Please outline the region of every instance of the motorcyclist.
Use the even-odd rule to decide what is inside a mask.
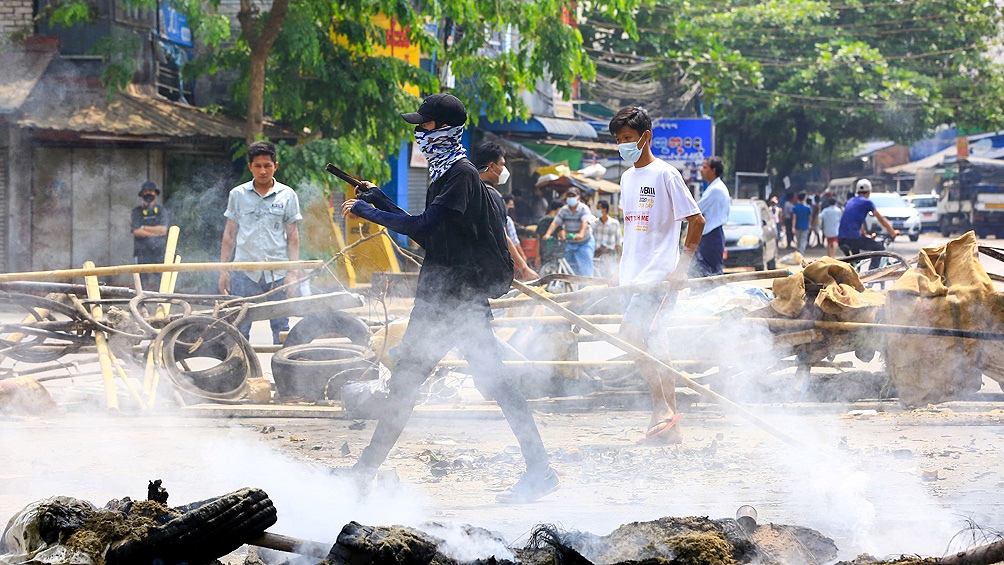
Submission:
[[[899,234],[884,216],[879,213],[874,203],[869,199],[872,189],[872,183],[867,179],[859,179],[856,183],[856,196],[847,201],[839,226],[838,237],[838,243],[841,248],[846,247],[850,249],[851,253],[858,253],[862,251],[881,251],[885,249],[884,245],[868,234],[865,228],[865,219],[869,213],[873,214],[877,220],[889,234],[891,239],[895,239]],[[877,269],[882,257],[873,257],[870,263],[869,269]]]

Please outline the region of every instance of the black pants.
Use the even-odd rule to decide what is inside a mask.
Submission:
[[[502,361],[500,349],[491,327],[491,313],[486,298],[479,301],[448,301],[433,303],[417,298],[406,332],[399,347],[399,359],[388,382],[389,392],[388,404],[379,420],[370,444],[365,448],[355,466],[359,471],[374,472],[381,465],[400,436],[413,411],[421,386],[445,354],[456,346],[468,362],[479,389],[491,395],[500,407],[520,446],[528,472],[544,471],[548,466],[547,454],[527,402],[518,389]]]
[[[855,238],[838,238],[838,245],[841,247],[847,246],[850,250],[851,254],[856,254],[865,251],[884,251],[886,247],[881,243],[876,241],[872,238],[862,236]],[[882,257],[875,257],[870,260],[869,269],[875,269],[879,267]]]
[[[702,236],[692,262],[688,273],[690,278],[697,278],[722,274],[724,269],[725,237],[723,227],[720,226]]]
[[[140,273],[141,284],[143,289],[147,291],[157,292],[159,291],[162,273]],[[136,257],[137,264],[163,264],[164,260],[164,251],[160,250],[159,254],[155,252],[139,253]]]

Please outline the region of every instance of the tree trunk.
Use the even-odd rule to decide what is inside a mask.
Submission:
[[[237,18],[241,26],[241,31],[250,48],[251,54],[250,62],[247,119],[245,136],[248,145],[261,135],[263,129],[264,103],[264,94],[267,62],[271,49],[284,21],[290,0],[274,0],[271,9],[268,13],[256,16],[257,10],[251,6],[250,0],[240,0],[240,9]]]
[[[766,172],[767,160],[767,146],[761,133],[748,131],[745,123],[739,130],[736,140],[735,155],[735,172],[753,172],[757,173]]]
[[[247,144],[251,144],[262,134],[263,128],[265,75],[268,53],[258,49],[252,49],[250,61],[247,107],[247,118],[245,135]]]
[[[792,117],[795,127],[795,136],[783,162],[777,163],[778,177],[782,179],[790,174],[798,163],[803,161],[803,152],[809,136],[809,126],[807,118],[804,113],[799,111],[795,113]]]

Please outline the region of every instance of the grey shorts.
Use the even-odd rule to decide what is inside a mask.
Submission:
[[[656,292],[637,293],[621,298],[624,305],[624,313],[622,323],[629,324],[641,328],[647,335],[657,329],[657,318],[670,314],[677,303],[678,293],[674,291],[667,294]]]

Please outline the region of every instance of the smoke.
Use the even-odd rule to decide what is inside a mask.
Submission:
[[[247,429],[223,428],[208,420],[147,417],[140,418],[75,415],[49,420],[5,423],[4,433],[0,435],[0,453],[6,454],[0,490],[0,520],[5,521],[30,502],[58,494],[88,500],[101,507],[108,500],[126,497],[145,499],[148,480],[161,478],[170,495],[169,506],[211,498],[248,486],[263,488],[278,509],[278,522],[270,531],[331,544],[344,524],[352,520],[372,524],[419,524],[427,515],[417,497],[401,488],[386,488],[362,502],[353,483],[331,475],[325,467],[293,460],[250,438]]]

